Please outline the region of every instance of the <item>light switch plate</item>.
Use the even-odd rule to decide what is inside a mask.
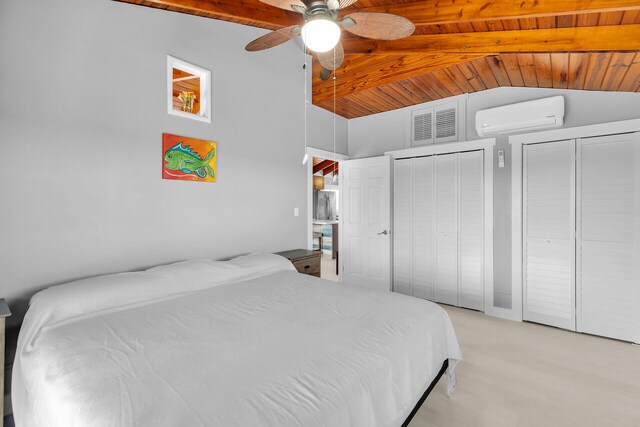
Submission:
[[[503,168],[505,167],[504,150],[498,150],[498,166],[499,168]]]
[[[299,209],[298,207],[294,207],[294,216],[297,217],[299,216]]]

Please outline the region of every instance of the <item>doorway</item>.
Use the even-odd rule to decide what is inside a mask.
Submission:
[[[316,149],[308,148],[306,152],[309,156],[308,169],[308,199],[309,204],[308,215],[309,226],[308,249],[321,252],[321,278],[339,282],[341,269],[340,256],[340,210],[341,204],[340,161],[345,160],[346,156]]]

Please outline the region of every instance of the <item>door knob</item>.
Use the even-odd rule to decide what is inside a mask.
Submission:
[[[376,234],[381,235],[387,235],[391,233],[387,230],[385,230]]]

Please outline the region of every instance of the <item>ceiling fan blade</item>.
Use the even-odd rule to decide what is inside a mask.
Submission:
[[[410,36],[415,30],[415,25],[409,20],[401,16],[387,13],[365,12],[355,12],[344,17],[341,23],[346,30],[356,35],[368,38],[383,40],[391,40],[398,39]]]
[[[338,69],[342,63],[344,59],[344,52],[342,44],[339,41],[335,48],[326,52],[320,53],[317,54],[318,59],[323,68],[327,69],[332,71]]]
[[[266,4],[283,9],[291,11],[291,10],[298,11],[294,6],[306,10],[305,4],[300,0],[258,0]]]
[[[250,42],[245,48],[246,50],[251,52],[265,50],[277,46],[294,38],[300,34],[300,26],[295,25],[273,31]]]

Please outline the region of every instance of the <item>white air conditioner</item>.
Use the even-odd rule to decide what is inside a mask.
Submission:
[[[552,97],[498,107],[479,111],[476,114],[476,129],[479,136],[484,137],[504,133],[510,133],[520,131],[535,131],[544,129],[561,127],[563,125],[564,111],[564,99],[561,95]]]

